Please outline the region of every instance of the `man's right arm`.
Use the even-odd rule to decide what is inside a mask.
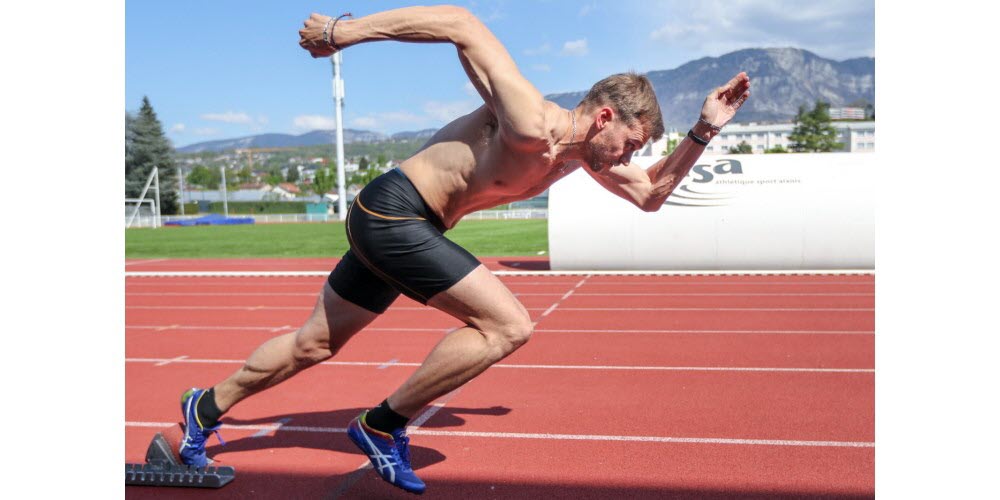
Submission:
[[[455,44],[459,58],[471,81],[497,119],[502,133],[509,142],[520,143],[531,142],[545,137],[544,113],[544,99],[540,92],[522,76],[509,53],[484,24],[464,8],[451,6],[433,6],[429,7],[409,7],[377,13],[351,20],[341,18],[334,27],[329,16],[313,14],[299,33],[302,38],[299,44],[315,57],[329,56],[336,50],[323,40],[323,29],[332,27],[331,41],[340,49],[360,43],[384,40],[424,43],[442,42]]]

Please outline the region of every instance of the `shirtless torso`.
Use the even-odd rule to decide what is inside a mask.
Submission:
[[[452,227],[466,214],[505,203],[529,198],[541,193],[555,182],[580,166],[581,162],[559,159],[555,139],[539,143],[536,148],[515,149],[507,145],[500,135],[496,119],[488,107],[483,106],[467,115],[459,118],[440,130],[412,157],[403,162],[400,167],[413,183],[422,196],[447,227]],[[546,122],[553,124],[552,129],[563,127],[570,120],[568,111],[551,102],[544,102]]]

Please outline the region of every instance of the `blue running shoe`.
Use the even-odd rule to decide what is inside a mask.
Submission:
[[[409,440],[403,428],[398,429],[389,434],[373,429],[364,422],[367,411],[350,422],[347,433],[351,440],[367,455],[375,469],[383,479],[391,484],[411,493],[422,494],[426,488],[426,484],[415,475],[410,465],[408,444]]]
[[[225,444],[218,432],[221,424],[208,428],[202,426],[195,409],[199,400],[206,393],[205,389],[192,388],[183,394],[181,400],[181,406],[184,417],[184,436],[179,449],[179,454],[184,464],[197,467],[206,467],[211,461],[207,458],[205,447],[208,436],[215,433],[221,444]]]

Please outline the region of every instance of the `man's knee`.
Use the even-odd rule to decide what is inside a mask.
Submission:
[[[496,335],[503,357],[522,346],[529,340],[534,330],[534,326],[529,316],[526,314],[513,320],[507,321],[500,326]]]
[[[322,331],[315,325],[307,323],[295,335],[293,347],[293,356],[297,365],[301,367],[311,366],[331,358],[339,348],[330,346],[329,335]]]

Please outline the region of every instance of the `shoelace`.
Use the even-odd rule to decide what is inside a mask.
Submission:
[[[211,429],[202,429],[201,434],[203,436],[203,440],[207,441],[208,435],[214,434],[220,443],[220,445],[225,446],[226,444],[225,440],[223,439],[219,430],[219,426],[215,427],[217,428]]]
[[[212,432],[216,437],[219,441],[221,446],[225,446],[227,444],[226,443],[223,439],[220,432],[217,429],[212,431]]]
[[[405,434],[401,434],[399,438],[395,440],[396,444],[395,448],[401,460],[401,464],[404,466],[408,466],[409,462],[409,451],[408,447],[409,439]]]

